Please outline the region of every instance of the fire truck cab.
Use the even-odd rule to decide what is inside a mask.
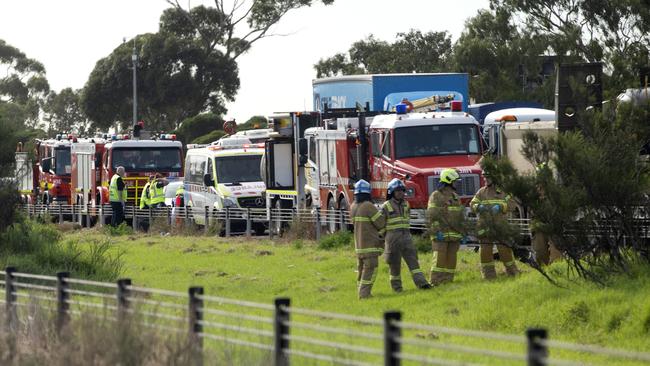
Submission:
[[[150,175],[158,173],[172,182],[183,177],[183,156],[182,143],[175,140],[175,135],[163,135],[157,140],[135,140],[125,139],[123,134],[122,139],[118,137],[112,137],[112,141],[105,145],[102,161],[101,183],[100,194],[102,203],[109,203],[108,187],[117,167],[121,166],[125,167],[125,175],[123,179],[127,189],[127,204],[139,205],[142,190],[148,181]]]
[[[101,166],[103,152],[106,141],[102,138],[81,138],[71,144],[71,185],[72,197],[71,201],[75,204],[84,205],[90,204],[94,206],[101,203],[100,196],[98,189],[101,185]]]
[[[418,219],[423,221],[429,195],[437,188],[440,172],[446,168],[456,168],[462,177],[456,189],[466,205],[483,183],[479,161],[483,153],[483,146],[478,123],[473,117],[463,112],[414,112],[398,111],[398,113],[381,114],[370,117],[340,118],[324,121],[324,127],[308,130],[306,134],[309,148],[309,156],[315,166],[313,175],[318,181],[311,184],[319,187],[319,201],[321,209],[334,210],[349,208],[353,200],[353,184],[362,177],[371,183],[373,200],[377,203],[385,201],[387,185],[394,177],[403,180],[406,186],[406,198]]]
[[[55,139],[39,140],[36,141],[36,153],[37,159],[39,192],[37,198],[38,201],[47,204],[56,202],[66,204],[70,203],[71,155],[71,147],[72,141],[76,139],[71,135],[63,135],[59,134]]]

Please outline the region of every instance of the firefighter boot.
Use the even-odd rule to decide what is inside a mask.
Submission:
[[[493,280],[497,278],[494,261],[489,263],[481,263],[481,269],[482,275],[485,280]]]
[[[432,286],[436,286],[442,284],[444,281],[445,273],[438,271],[437,271],[435,267],[433,267],[431,272],[431,276],[430,281]]]
[[[455,274],[452,269],[451,272],[443,273],[443,284],[445,283],[449,283],[453,282],[453,281]]]

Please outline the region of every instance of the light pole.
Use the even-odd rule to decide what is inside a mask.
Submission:
[[[137,123],[137,70],[136,72],[137,67],[137,63],[138,57],[136,51],[136,37],[134,37],[133,40],[132,66],[133,68],[133,125],[135,126]]]

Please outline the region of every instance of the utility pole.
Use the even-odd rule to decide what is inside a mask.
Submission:
[[[137,123],[137,70],[136,72],[137,67],[137,63],[138,57],[136,51],[136,37],[134,37],[133,40],[132,66],[133,68],[133,125],[135,126]]]

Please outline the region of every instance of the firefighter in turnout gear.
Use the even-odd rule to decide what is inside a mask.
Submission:
[[[431,272],[431,284],[435,286],[447,282],[453,281],[457,262],[457,253],[464,236],[461,226],[464,222],[464,208],[453,185],[460,177],[457,171],[449,168],[441,171],[438,189],[432,193],[429,199],[427,213],[429,218],[432,235],[432,244],[433,256]]]
[[[371,290],[377,275],[378,257],[383,253],[383,241],[380,237],[379,231],[385,227],[385,219],[381,212],[371,203],[371,186],[366,180],[359,180],[354,187],[355,202],[351,205],[351,215],[354,225],[354,231],[355,249],[358,261],[358,275],[357,279],[358,285],[358,295],[359,299],[371,297]]]
[[[386,219],[385,234],[385,257],[390,269],[390,282],[392,289],[396,292],[402,292],[401,269],[401,260],[404,258],[416,286],[421,289],[428,289],[432,287],[427,281],[419,265],[417,251],[412,240],[409,227],[409,221],[410,211],[408,203],[404,200],[405,190],[405,184],[400,180],[396,178],[389,182],[387,189],[387,200],[382,207],[382,213]]]
[[[548,265],[554,261],[562,258],[562,254],[553,243],[547,234],[543,232],[544,222],[535,217],[535,213],[532,211],[531,216],[532,216],[530,226],[532,237],[532,246],[535,256],[536,262],[541,265]],[[536,167],[536,171],[538,175],[548,174],[549,176],[553,174],[551,169],[545,161]],[[543,197],[544,193],[540,186],[538,189],[539,194]]]
[[[506,233],[499,233],[501,228],[506,227],[508,213],[514,206],[514,202],[509,195],[502,191],[494,182],[490,175],[487,172],[484,176],[486,180],[486,186],[480,188],[471,201],[470,204],[472,211],[478,215],[478,234],[480,245],[480,249],[481,271],[484,279],[491,280],[497,278],[493,253],[494,244],[497,244],[497,248],[500,260],[505,264],[506,272],[509,276],[514,276],[519,273],[514,259],[513,250],[509,247],[503,244],[505,238],[499,237]]]

